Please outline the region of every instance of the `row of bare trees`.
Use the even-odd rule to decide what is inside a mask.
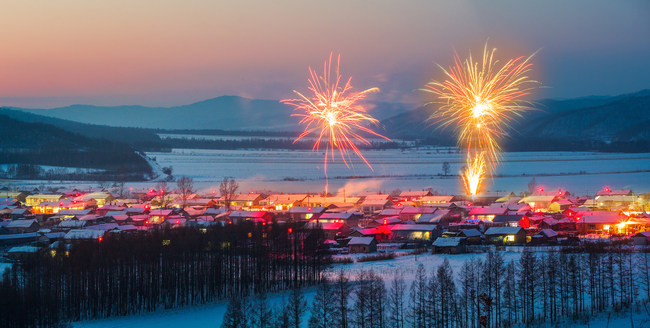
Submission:
[[[321,231],[298,232],[296,226],[273,223],[265,225],[246,222],[239,224],[219,225],[204,229],[180,228],[133,234],[106,235],[101,241],[88,241],[50,251],[43,251],[25,259],[4,272],[0,285],[0,327],[48,327],[64,322],[120,316],[218,301],[236,297],[242,298],[254,293],[275,292],[318,283],[322,270],[330,263],[327,255],[320,250]]]
[[[551,253],[537,254],[527,251],[523,252],[518,260],[506,261],[499,252],[490,252],[482,259],[478,257],[466,261],[455,273],[447,259],[440,266],[428,270],[420,263],[409,287],[401,273],[386,281],[372,271],[362,271],[353,278],[341,270],[330,281],[323,277],[311,302],[308,324],[309,328],[382,328],[386,327],[404,328],[499,327],[526,326],[546,322],[558,325],[567,321],[585,321],[595,314],[607,311],[620,311],[650,301],[650,258],[647,253],[633,253],[618,245],[605,248],[601,247],[585,253]],[[272,327],[295,327],[249,321],[243,315],[238,325],[225,325],[224,328],[237,327],[265,328]]]

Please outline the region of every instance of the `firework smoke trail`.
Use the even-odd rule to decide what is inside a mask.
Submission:
[[[299,92],[294,90],[299,97],[295,99],[285,99],[280,102],[293,106],[295,112],[291,115],[301,118],[299,123],[304,126],[304,131],[293,141],[295,142],[313,133],[318,134],[312,150],[319,151],[321,142],[326,140],[324,162],[324,170],[326,178],[325,192],[327,195],[328,181],[327,168],[328,158],[335,162],[335,150],[338,150],[341,158],[348,168],[351,157],[351,152],[358,156],[372,171],[372,167],[360,151],[355,141],[365,145],[370,145],[369,141],[361,135],[363,133],[391,140],[367,127],[373,125],[378,125],[379,121],[368,114],[366,108],[358,102],[366,98],[368,94],[380,91],[377,87],[358,92],[352,91],[351,77],[344,82],[339,70],[340,64],[340,55],[337,56],[334,72],[332,72],[332,53],[328,59],[324,64],[322,75],[318,75],[314,69],[309,68],[309,84],[310,96],[306,96]]]
[[[530,109],[529,103],[521,99],[540,84],[528,76],[532,66],[531,59],[534,55],[511,59],[501,66],[494,56],[496,48],[489,50],[486,43],[481,61],[475,61],[471,54],[464,61],[455,53],[454,64],[447,69],[440,66],[445,75],[445,81],[432,81],[422,90],[436,94],[440,107],[430,116],[444,127],[453,126],[458,131],[458,145],[467,151],[467,168],[462,174],[467,193],[474,196],[480,191],[479,189],[488,172],[493,172],[500,157],[500,140],[507,135],[506,131],[512,121],[521,116],[523,112]]]

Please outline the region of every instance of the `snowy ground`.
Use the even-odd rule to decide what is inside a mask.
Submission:
[[[162,311],[154,313],[124,317],[75,323],[73,327],[84,328],[146,328],[150,327],[161,328],[177,328],[181,326],[192,327],[219,327],[227,304],[220,303],[169,311]],[[394,273],[399,271],[403,273],[408,285],[412,282],[418,264],[422,263],[429,272],[442,263],[447,258],[456,273],[466,260],[477,257],[481,258],[485,257],[486,253],[477,253],[475,254],[449,255],[427,254],[402,256],[391,260],[348,264],[336,266],[329,270],[333,274],[342,267],[353,276],[361,270],[372,269],[376,273],[387,279]],[[630,312],[619,314],[612,314],[608,322],[608,314],[603,314],[592,320],[587,324],[569,322],[559,325],[560,327],[591,328],[618,327],[616,328],[630,327]],[[643,327],[650,328],[650,316],[643,308],[636,312],[631,313],[635,328]],[[506,262],[518,259],[521,254],[517,252],[501,252]],[[282,303],[283,294],[272,295],[269,299],[272,304],[279,307]],[[312,288],[305,292],[305,298],[310,303],[315,293]],[[305,315],[305,328],[308,314]],[[547,327],[543,325],[539,327]]]

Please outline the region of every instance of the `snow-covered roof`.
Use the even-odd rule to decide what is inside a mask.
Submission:
[[[517,234],[524,229],[520,227],[490,227],[485,233],[485,235],[500,235],[504,234],[511,235]]]
[[[304,225],[305,230],[306,229],[313,229],[319,227],[323,230],[330,231],[335,231],[340,229],[345,224],[342,222],[325,223],[313,222],[309,222]]]
[[[468,237],[479,237],[482,235],[480,231],[476,229],[462,229],[460,232],[463,236]]]
[[[77,220],[63,220],[65,221],[61,221],[58,225],[59,228],[79,228],[83,227],[88,223],[87,221]]]
[[[463,237],[449,237],[445,238],[439,237],[441,238],[437,238],[433,243],[433,246],[440,247],[452,247],[459,246],[465,238]]]
[[[549,238],[551,238],[557,236],[558,234],[557,232],[551,229],[543,229],[537,234],[539,235],[543,235]]]
[[[31,226],[32,224],[36,223],[36,219],[22,219],[18,220],[14,220],[9,222],[6,226],[6,228],[27,228]]]
[[[8,252],[9,254],[22,253],[34,253],[38,252],[40,248],[39,247],[29,246],[15,246],[17,247],[12,247]]]
[[[267,211],[234,211],[227,215],[231,218],[262,218],[269,212]]]
[[[347,220],[356,214],[353,212],[325,212],[327,213],[323,213],[320,217],[320,219],[336,219]]]
[[[436,229],[438,225],[418,224],[398,224],[391,226],[391,230],[394,231],[432,231]]]
[[[289,208],[289,213],[294,214],[319,213],[323,213],[328,208],[324,207],[311,207],[297,206],[290,209]]]
[[[81,229],[73,229],[66,234],[64,238],[66,240],[95,240],[100,238],[104,236],[105,232],[104,230]]]
[[[505,207],[493,208],[495,207],[474,207],[469,211],[468,215],[501,215],[505,214],[508,209]]]
[[[348,246],[357,245],[365,245],[369,246],[375,239],[374,237],[352,237],[348,243]]]

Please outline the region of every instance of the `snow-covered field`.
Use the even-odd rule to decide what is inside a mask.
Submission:
[[[267,150],[203,150],[175,149],[170,153],[148,153],[149,156],[155,157],[160,166],[173,166],[175,176],[192,176],[197,186],[206,190],[213,188],[225,175],[239,180],[242,191],[261,189],[286,192],[320,192],[324,189],[323,154],[309,151]],[[486,184],[491,191],[524,191],[532,178],[548,189],[562,188],[581,194],[593,194],[606,185],[616,188],[628,188],[638,192],[650,192],[650,154],[612,154],[577,152],[532,152],[528,153],[505,153],[502,161],[497,167],[496,176]],[[333,162],[328,162],[329,188],[330,192],[345,188],[349,195],[363,190],[376,191],[388,191],[398,188],[405,190],[431,187],[441,193],[459,193],[461,186],[457,178],[440,176],[443,163],[449,162],[452,174],[458,172],[464,164],[462,154],[433,149],[415,150],[405,150],[365,151],[364,154],[373,167],[373,171],[357,158],[353,158],[349,168],[338,158]]]

